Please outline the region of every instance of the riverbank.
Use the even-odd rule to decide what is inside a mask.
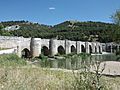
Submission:
[[[77,87],[73,86],[76,84],[76,81],[73,73],[69,72],[59,71],[53,70],[47,69],[49,68],[44,69],[39,67],[30,66],[29,65],[24,67],[22,67],[0,68],[0,89],[5,90],[79,90]],[[120,88],[120,77],[110,77],[102,76],[102,84],[106,83],[104,85],[106,89],[104,90],[119,90]],[[81,90],[85,90],[83,89],[79,89]],[[95,89],[91,89],[89,90],[93,90]],[[103,90],[102,88],[101,90]],[[79,77],[79,74],[78,75]]]
[[[95,86],[97,82],[96,79],[96,75],[100,75],[99,74],[95,74],[90,72],[83,71],[85,72],[81,72],[77,70],[71,70],[55,68],[43,68],[34,64],[29,61],[19,58],[15,55],[2,55],[4,56],[0,56],[0,89],[5,90],[86,90],[95,90]],[[101,90],[120,90],[120,77],[116,77],[102,76],[103,77],[99,78],[100,82],[101,83],[99,83],[102,88]],[[84,66],[83,69],[85,69]],[[85,63],[84,65],[86,65]]]

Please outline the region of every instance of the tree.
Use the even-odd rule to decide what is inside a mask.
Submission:
[[[120,26],[120,10],[118,10],[115,12],[116,13],[112,15],[113,22]]]
[[[117,10],[112,16],[113,21],[116,25],[115,29],[116,29],[114,33],[113,37],[115,41],[115,42],[120,43],[120,10]]]

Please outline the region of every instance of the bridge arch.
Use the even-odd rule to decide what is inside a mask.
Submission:
[[[99,53],[102,53],[101,48],[101,46],[97,46],[99,47]]]
[[[107,52],[111,52],[111,45],[107,46],[106,45],[106,50]]]
[[[89,45],[89,52],[92,53],[92,47],[93,46]]]
[[[81,52],[84,53],[86,52],[85,46],[83,45],[81,45]]]
[[[21,53],[23,59],[24,58],[29,58],[31,56],[30,53],[29,49],[25,48],[24,48]]]
[[[65,50],[63,46],[61,45],[57,47],[59,48],[57,49],[59,54],[63,55],[64,53],[65,55]]]
[[[97,53],[97,46],[95,46],[95,53]]]
[[[46,56],[48,56],[50,53],[49,48],[46,46],[42,46],[41,50],[41,54],[42,54]]]
[[[76,49],[74,45],[72,45],[71,48],[71,53],[76,53],[77,50]]]

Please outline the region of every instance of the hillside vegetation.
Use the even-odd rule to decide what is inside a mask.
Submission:
[[[27,21],[10,21],[6,22],[1,22],[0,25],[0,35],[9,36],[16,36],[31,37],[48,38],[66,39],[73,40],[78,41],[76,40],[87,41],[92,41],[109,42],[116,41],[117,43],[120,39],[120,35],[119,36],[118,32],[120,33],[120,30],[118,30],[119,27],[114,24],[99,22],[94,22],[90,21],[86,22],[70,21],[66,21],[62,23],[52,26],[45,25],[36,23],[32,23]],[[13,25],[19,25],[20,27],[20,29],[19,30],[9,31],[2,30],[2,28],[4,28],[8,26],[12,26]]]

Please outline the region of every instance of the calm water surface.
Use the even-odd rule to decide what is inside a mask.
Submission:
[[[43,67],[55,68],[70,69],[79,69],[80,68],[82,63],[85,61],[90,62],[95,60],[98,61],[116,61],[117,59],[118,58],[114,55],[92,55],[90,56],[85,57],[87,58],[83,57],[77,57],[69,58],[61,59],[51,60],[47,60],[41,61],[40,65]]]

